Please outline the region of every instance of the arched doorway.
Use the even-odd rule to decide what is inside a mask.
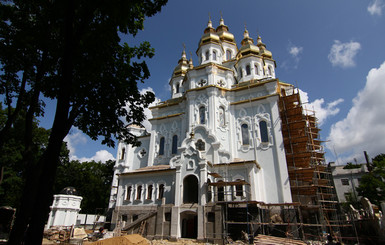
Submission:
[[[192,175],[189,175],[185,177],[183,181],[183,203],[198,203],[198,180],[196,176]]]
[[[181,222],[181,237],[184,238],[189,238],[196,239],[197,237],[197,215],[195,212],[191,211],[186,211],[180,214]]]

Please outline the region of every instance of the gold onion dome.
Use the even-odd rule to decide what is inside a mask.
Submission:
[[[260,50],[260,54],[265,57],[272,58],[272,53],[268,50],[266,49],[266,45],[262,42],[261,38],[258,34],[257,42],[257,46],[258,46]]]
[[[175,68],[173,74],[173,76],[177,76],[184,75],[186,74],[188,69],[189,69],[189,61],[187,60],[185,50],[183,50],[181,59],[178,61],[178,65]]]
[[[206,28],[205,28],[203,36],[201,37],[199,46],[201,46],[205,44],[214,42],[219,44],[219,40],[220,40],[218,35],[217,35],[215,30],[212,26],[212,23],[210,19]]]
[[[244,33],[244,37],[242,41],[241,40],[241,45],[242,45],[239,51],[242,56],[248,55],[249,54],[253,54],[258,55],[260,51],[259,47],[255,45],[253,40],[249,35],[248,31],[245,29]]]
[[[220,25],[216,28],[216,32],[219,37],[222,41],[227,41],[235,44],[234,34],[233,36],[233,34],[229,32],[229,28],[224,24],[224,21],[222,17],[221,17],[220,21]]]

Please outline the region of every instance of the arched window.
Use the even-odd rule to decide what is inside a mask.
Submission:
[[[236,192],[236,196],[243,196],[243,185],[239,184],[237,185],[235,185]],[[239,179],[235,180],[238,181],[239,181],[239,182],[243,180]]]
[[[196,143],[196,147],[198,151],[205,151],[205,142],[203,140],[199,139]]]
[[[176,135],[174,135],[172,139],[172,154],[177,154],[177,150],[178,142],[177,143],[178,139],[178,136]]]
[[[217,52],[215,51],[213,51],[213,60],[216,60],[217,58]]]
[[[205,54],[205,60],[209,60],[209,51],[206,51]]]
[[[242,145],[249,145],[249,135],[248,126],[247,124],[243,124],[241,125],[242,141]]]
[[[192,175],[189,175],[185,177],[183,181],[183,203],[198,203],[198,188],[199,188],[198,184],[198,180],[196,176]]]
[[[232,57],[231,51],[230,50],[226,50],[226,60],[230,60]]]
[[[128,186],[127,188],[126,197],[125,195],[125,200],[129,201],[131,198],[132,190],[132,186]]]
[[[121,150],[121,156],[120,160],[124,160],[125,156],[125,150],[126,150],[124,146]]]
[[[255,74],[258,75],[259,75],[259,67],[257,63],[255,66]]]
[[[272,67],[270,66],[268,66],[268,75],[272,76],[273,72],[272,74]]]
[[[226,123],[225,118],[225,110],[221,105],[219,108],[219,125],[221,126],[225,126]]]
[[[175,93],[179,93],[180,87],[178,82],[175,86]]]
[[[149,200],[153,199],[152,198],[153,185],[149,185],[147,191],[147,199]]]
[[[268,137],[268,132],[267,125],[266,121],[260,121],[259,124],[260,133],[261,141],[262,142],[264,143],[269,142]]]
[[[206,119],[205,118],[205,107],[203,106],[202,105],[199,109],[199,123],[201,124],[205,124]]]
[[[163,137],[161,137],[159,145],[159,155],[164,155],[165,140],[165,138]]]
[[[158,199],[162,199],[164,195],[164,184],[160,184],[159,186],[158,193]]]
[[[137,188],[137,194],[136,199],[139,200],[141,199],[142,191],[142,185],[139,185]]]
[[[251,73],[250,65],[246,65],[246,75],[250,75]]]
[[[240,77],[243,78],[243,71],[244,70],[240,69]]]

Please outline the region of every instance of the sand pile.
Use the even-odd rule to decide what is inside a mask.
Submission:
[[[124,236],[110,238],[108,239],[97,241],[89,244],[96,245],[149,245],[149,244],[148,240],[137,234],[132,234]]]

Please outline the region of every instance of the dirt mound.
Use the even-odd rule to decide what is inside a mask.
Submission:
[[[149,243],[146,239],[141,236],[137,234],[130,234],[132,235],[121,236],[98,241],[89,244],[96,245],[149,245]]]

